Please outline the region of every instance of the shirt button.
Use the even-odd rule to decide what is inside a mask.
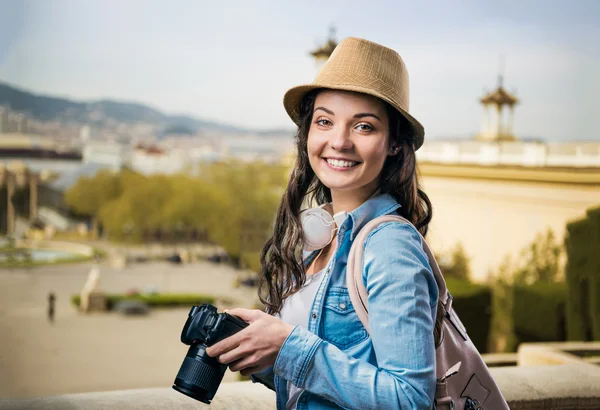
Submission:
[[[317,316],[316,313],[313,313],[312,316],[313,319],[316,319]]]
[[[347,309],[346,308],[346,304],[344,303],[340,303],[339,307],[343,310]]]

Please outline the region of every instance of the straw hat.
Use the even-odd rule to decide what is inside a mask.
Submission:
[[[424,134],[424,128],[416,119],[409,114],[409,81],[407,69],[400,55],[393,50],[378,44],[360,38],[350,37],[343,40],[335,49],[312,83],[295,87],[287,91],[284,97],[284,105],[288,114],[296,124],[300,125],[300,104],[305,94],[314,89],[323,88],[359,92],[377,97],[385,101],[398,110],[412,125],[416,135],[415,150],[423,144]]]

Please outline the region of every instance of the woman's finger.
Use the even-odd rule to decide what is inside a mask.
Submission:
[[[256,365],[257,358],[253,355],[249,355],[242,358],[232,363],[230,363],[229,368],[231,371],[235,372],[243,370],[247,368],[250,368]]]
[[[223,364],[230,364],[234,362],[243,358],[247,357],[249,353],[239,346],[234,349],[227,352],[218,356],[218,361]]]
[[[229,311],[226,312],[231,315],[236,316],[245,321],[249,323],[251,323],[259,318],[262,312],[258,310],[253,310],[242,308],[235,308],[227,310]]]
[[[236,348],[240,345],[241,340],[242,336],[239,334],[243,332],[239,332],[227,338],[226,338],[211,346],[206,349],[207,354],[212,357],[216,357]]]

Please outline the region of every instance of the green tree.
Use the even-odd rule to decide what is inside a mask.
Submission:
[[[222,213],[221,209],[229,205],[229,200],[226,196],[226,192],[222,189],[216,189],[200,180],[186,175],[180,175],[172,181],[172,194],[167,200],[162,211],[162,217],[165,224],[173,227],[177,226],[196,229],[200,231],[210,232],[216,229],[221,221]]]
[[[507,255],[504,260],[495,272],[490,272],[490,284],[492,291],[492,316],[488,351],[493,352],[515,352],[516,342],[512,314],[513,304],[514,261]]]
[[[535,240],[521,251],[516,259],[507,256],[495,272],[490,272],[491,286],[493,291],[492,304],[493,313],[490,343],[489,351],[512,351],[516,348],[517,340],[514,329],[512,314],[514,299],[514,294],[513,290],[515,285],[530,285],[534,283],[555,283],[563,280],[561,261],[563,250],[562,246],[556,241],[554,233],[549,229],[543,233],[537,234]]]
[[[561,263],[561,259],[563,255],[563,247],[557,242],[554,234],[551,229],[547,229],[545,233],[538,233],[535,240],[528,246],[521,251],[520,255],[519,266],[515,273],[515,281],[525,284],[531,284],[540,281],[550,283],[555,283],[564,278]]]
[[[448,252],[440,254],[435,254],[436,259],[440,265],[440,269],[445,276],[468,281],[470,278],[471,273],[470,264],[470,259],[466,253],[462,243],[458,242],[453,249]]]
[[[145,231],[166,226],[162,213],[165,205],[172,193],[171,182],[173,178],[165,175],[159,175],[148,177],[127,175],[122,179],[123,191],[120,196],[104,206],[100,213],[100,219],[111,238],[119,240],[124,239],[128,240],[139,241]]]
[[[285,172],[281,166],[259,162],[251,163],[229,161],[205,165],[199,169],[200,175],[196,177],[186,174],[145,176],[126,170],[109,178],[104,174],[80,180],[69,194],[70,204],[74,210],[97,216],[112,240],[141,241],[147,232],[159,229],[173,234],[192,229],[208,233],[209,240],[223,247],[234,261],[249,260],[241,257],[243,253],[250,253],[253,267],[255,256],[270,234],[276,210],[286,183]]]
[[[92,177],[82,177],[69,189],[65,193],[65,201],[67,205],[77,213],[83,215],[88,216],[92,218],[93,231],[96,232],[97,228],[97,218],[103,206],[115,199],[118,198],[122,191],[121,183],[119,174],[106,170],[101,170]]]
[[[207,166],[201,170],[201,179],[216,192],[221,192],[223,200],[216,216],[220,222],[214,224],[209,234],[210,239],[224,248],[234,262],[240,263],[242,253],[249,252],[257,252],[269,235],[272,228],[277,207],[285,186],[284,174],[279,166],[259,162],[249,163],[231,161]]]

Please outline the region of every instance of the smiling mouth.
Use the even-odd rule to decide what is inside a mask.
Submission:
[[[352,168],[360,164],[360,162],[343,160],[332,159],[328,158],[324,158],[325,161],[330,165],[339,168]]]

